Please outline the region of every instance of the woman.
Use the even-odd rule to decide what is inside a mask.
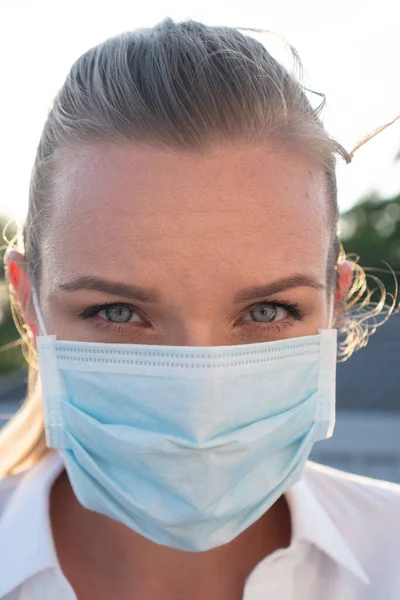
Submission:
[[[61,600],[256,599],[395,599],[400,593],[398,561],[400,488],[354,477],[306,462],[314,442],[331,436],[334,422],[335,325],[344,312],[351,285],[351,267],[338,252],[335,153],[350,158],[327,134],[299,83],[257,42],[232,29],[166,21],[156,27],[118,36],[87,52],[74,65],[46,121],[34,166],[23,250],[11,249],[7,256],[8,277],[38,355],[42,390],[32,378],[27,404],[2,433],[2,470],[0,535],[0,597]],[[349,321],[349,345],[362,345]]]

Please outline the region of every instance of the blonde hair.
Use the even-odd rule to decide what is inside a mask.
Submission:
[[[50,111],[41,136],[32,173],[27,219],[22,238],[27,270],[32,282],[39,288],[42,267],[40,242],[51,210],[54,166],[61,158],[62,150],[72,144],[102,141],[130,141],[193,151],[202,149],[219,140],[246,139],[255,144],[269,141],[296,149],[321,165],[326,174],[328,198],[332,219],[332,237],[329,275],[334,289],[335,267],[342,257],[336,232],[338,215],[335,168],[337,154],[350,163],[351,155],[325,131],[320,118],[324,100],[314,109],[301,82],[301,67],[296,52],[290,47],[300,76],[296,77],[274,58],[261,43],[233,28],[208,26],[192,21],[177,23],[167,19],[154,27],[127,33],[110,39],[85,53],[74,64]],[[0,433],[0,476],[26,469],[36,462],[46,451],[39,379],[30,331],[24,323],[12,289],[10,291],[14,315],[30,361],[29,387],[27,397],[22,407]],[[348,322],[341,327],[347,338],[344,343],[346,353],[366,343],[366,336]],[[352,290],[358,292],[363,288],[364,276],[360,271]]]

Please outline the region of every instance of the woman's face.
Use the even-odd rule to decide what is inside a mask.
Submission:
[[[219,145],[204,153],[177,151],[130,145],[102,145],[71,149],[64,157],[56,175],[51,217],[42,242],[42,274],[39,298],[47,330],[59,339],[103,342],[203,346],[255,343],[313,334],[332,325],[332,292],[328,288],[328,263],[332,226],[323,172],[295,153],[281,149],[254,147],[243,143]]]

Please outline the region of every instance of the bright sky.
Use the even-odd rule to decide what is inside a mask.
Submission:
[[[146,2],[119,0],[70,0],[66,3],[41,0],[3,0],[0,5],[0,44],[2,165],[0,203],[0,213],[23,220],[26,213],[30,172],[36,148],[48,107],[73,61],[87,49],[108,37],[139,26],[152,25],[167,16],[180,20],[190,17],[207,23],[267,29],[284,35],[298,50],[312,88],[327,94],[327,106],[324,119],[328,131],[348,149],[362,136],[400,112],[399,41],[399,11],[396,0],[336,0],[332,2],[317,0],[290,1],[250,0],[153,0]],[[400,161],[394,164],[394,156],[400,149],[400,126],[399,122],[359,151],[352,165],[340,167],[338,173],[340,206],[343,211],[373,188],[385,195],[398,193],[400,189]]]

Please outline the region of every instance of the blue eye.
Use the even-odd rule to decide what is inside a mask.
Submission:
[[[265,303],[261,303],[254,306],[249,312],[250,318],[245,317],[243,321],[253,321],[263,323],[269,323],[281,320],[289,316],[289,310],[283,307],[276,304]]]
[[[98,316],[110,322],[115,323],[140,322],[141,320],[135,311],[126,304],[112,304],[98,311]]]

